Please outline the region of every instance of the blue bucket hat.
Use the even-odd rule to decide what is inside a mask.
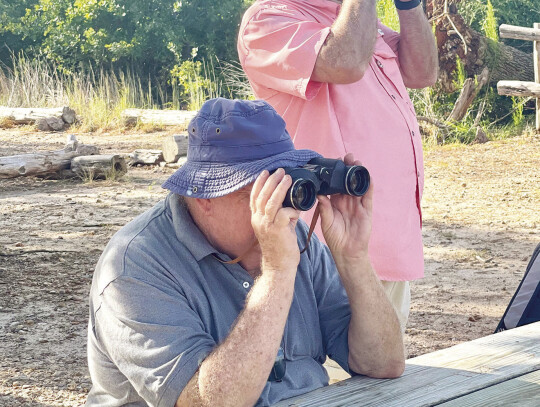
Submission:
[[[254,181],[263,170],[271,171],[283,167],[296,167],[304,165],[312,158],[321,156],[312,150],[296,150],[285,126],[285,122],[267,102],[260,100],[253,101],[216,98],[205,102],[201,109],[191,121],[188,128],[188,150],[186,163],[171,176],[162,186],[174,193],[185,196],[205,199],[223,196],[238,190]]]

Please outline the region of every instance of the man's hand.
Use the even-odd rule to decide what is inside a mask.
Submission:
[[[331,251],[348,297],[351,310],[351,318],[348,334],[349,356],[349,367],[357,373],[379,378],[393,378],[402,374],[404,367],[404,354],[403,341],[398,318],[384,291],[381,284],[372,267],[369,259],[368,248],[371,230],[372,218],[373,184],[371,184],[366,194],[361,197],[343,195],[319,196],[322,229],[327,243]],[[360,161],[355,161],[352,154],[347,154],[344,159],[345,165],[359,165]]]
[[[300,259],[300,255],[295,228],[300,214],[298,210],[282,206],[286,194],[292,183],[291,177],[285,174],[284,170],[280,168],[271,175],[267,171],[263,171],[256,180],[252,189],[250,203],[252,214],[251,222],[262,252],[262,273],[269,272],[289,272],[295,275]]]
[[[363,197],[358,197],[346,195],[333,195],[329,198],[325,196],[318,196],[321,218],[321,226],[326,242],[335,258],[344,258],[349,259],[362,258],[366,258],[368,251],[368,247],[371,231],[373,185],[370,185],[368,192]],[[360,165],[360,161],[355,161],[352,154],[347,154],[344,158],[345,165]]]
[[[180,395],[176,406],[225,406],[253,406],[259,398],[266,384],[278,351],[294,294],[294,280],[300,257],[295,229],[299,214],[295,209],[282,207],[286,193],[292,182],[290,176],[286,176],[282,168],[271,175],[264,170],[253,185],[250,198],[251,222],[262,252],[261,274],[255,281],[249,293],[243,310],[234,323],[228,336],[201,364],[199,370],[191,379]]]

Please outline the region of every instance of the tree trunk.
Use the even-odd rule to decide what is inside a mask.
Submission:
[[[0,118],[6,119],[17,125],[29,124],[33,124],[40,119],[47,119],[52,117],[61,118],[66,124],[73,124],[76,119],[76,112],[68,107],[52,108],[18,108],[0,107]]]
[[[171,110],[155,110],[133,109],[127,109],[122,112],[122,115],[125,125],[132,126],[138,123],[149,124],[157,124],[167,126],[181,126],[185,127],[197,112],[195,111]]]
[[[453,79],[457,64],[457,56],[461,59],[468,77],[472,77],[479,74],[486,66],[490,72],[489,83],[495,83],[502,80],[534,81],[533,59],[531,54],[526,53],[502,43],[491,40],[469,27],[458,12],[460,0],[449,0],[446,14],[443,0],[428,0],[426,9],[428,16],[435,25],[435,32],[439,56],[439,62],[440,70],[439,81],[445,91],[450,92],[454,91]]]
[[[125,159],[119,155],[93,155],[89,156],[83,156],[75,157],[71,162],[71,170],[82,179],[105,179],[113,176],[116,178],[124,175],[127,171],[127,165]]]
[[[188,135],[173,135],[165,138],[162,144],[163,155],[165,162],[169,163],[173,163],[177,162],[180,157],[187,155],[188,143]]]
[[[12,178],[21,176],[40,175],[54,173],[70,167],[72,159],[78,156],[85,155],[93,155],[99,153],[99,149],[95,146],[83,145],[79,145],[74,136],[69,136],[68,143],[64,149],[56,151],[0,157],[0,178]]]

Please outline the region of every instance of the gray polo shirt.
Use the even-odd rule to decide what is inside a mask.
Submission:
[[[171,194],[167,198],[126,225],[111,239],[100,259],[94,275],[90,296],[90,313],[88,347],[88,362],[93,385],[86,402],[90,406],[147,405],[173,407],[183,389],[205,358],[217,345],[225,340],[233,323],[243,308],[247,294],[255,281],[239,264],[226,265],[218,262],[212,254],[216,253],[223,259],[230,259],[212,247],[194,223],[178,196]],[[269,405],[328,384],[328,375],[322,365],[328,355],[348,371],[348,351],[347,340],[350,310],[346,294],[328,249],[315,238],[301,258],[295,283],[295,291],[282,342],[286,364],[286,374],[282,382],[267,382],[256,405]],[[306,223],[299,222],[297,233],[300,247],[304,247],[307,236]]]

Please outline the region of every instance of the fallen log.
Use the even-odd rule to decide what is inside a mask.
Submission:
[[[57,172],[70,167],[72,159],[78,156],[85,155],[94,155],[99,153],[98,147],[89,145],[80,145],[74,136],[70,134],[66,147],[62,150],[31,154],[26,154],[11,156],[0,157],[0,178],[12,178],[22,176],[28,176],[48,174]]]
[[[43,131],[59,131],[63,130],[65,126],[65,122],[61,118],[55,117],[49,117],[47,118],[42,118],[37,120],[36,122],[36,126],[38,130]]]
[[[156,124],[168,126],[186,126],[198,111],[170,110],[156,110],[134,109],[127,109],[122,112],[122,117],[126,126],[133,126],[138,123],[149,124]]]
[[[172,135],[164,138],[162,145],[163,157],[166,163],[173,163],[177,162],[180,157],[187,155],[188,143],[188,135]]]
[[[130,160],[129,165],[133,166],[138,164],[145,165],[154,165],[159,164],[159,162],[163,161],[163,155],[161,150],[153,150],[139,149],[134,151],[130,155]]]
[[[79,177],[84,180],[87,179],[100,179],[117,178],[123,176],[127,171],[127,166],[125,158],[119,155],[92,155],[90,156],[83,156],[75,157],[71,162],[71,170]]]
[[[17,125],[33,124],[40,119],[45,119],[53,117],[61,118],[66,124],[73,124],[76,120],[76,112],[68,107],[52,108],[19,108],[1,107],[0,105],[0,118],[8,120]]]

